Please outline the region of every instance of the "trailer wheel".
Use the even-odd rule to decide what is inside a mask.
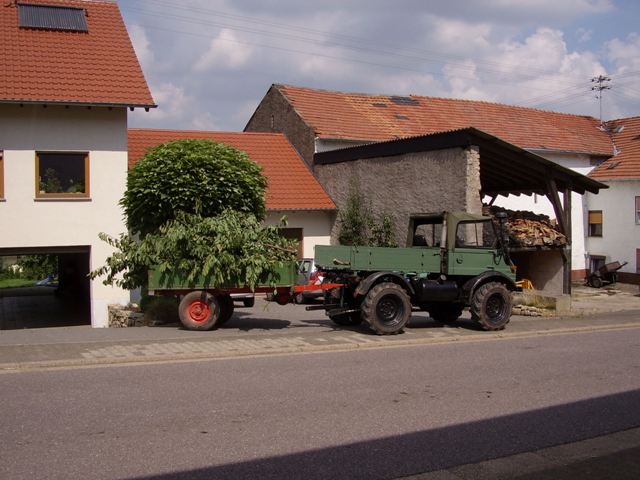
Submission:
[[[489,331],[502,330],[510,320],[512,305],[512,299],[510,291],[501,283],[493,282],[489,282],[479,287],[474,293],[471,302],[471,307],[472,319],[479,323],[482,328]]]
[[[255,296],[252,296],[254,297],[244,299],[243,302],[243,306],[249,308],[254,307],[255,303]]]
[[[590,274],[588,284],[594,288],[600,288],[603,286],[603,282],[601,278],[594,274]]]
[[[179,317],[184,327],[190,330],[209,330],[213,329],[220,316],[221,310],[219,300],[212,295],[204,291],[192,291],[184,296],[179,305]]]
[[[232,297],[228,294],[218,295],[218,301],[220,305],[220,315],[219,319],[217,323],[218,326],[222,325],[228,322],[231,318],[234,312],[234,303]]]
[[[432,304],[429,309],[429,314],[432,319],[437,322],[442,323],[451,323],[456,321],[461,315],[464,307],[462,305],[454,303],[443,303],[441,304]]]
[[[334,315],[330,315],[329,318],[336,324],[342,326],[355,326],[360,324],[364,321],[360,312],[350,312],[348,313],[343,313]]]
[[[402,332],[410,317],[411,313],[411,305],[409,297],[402,287],[394,283],[386,282],[374,286],[367,294],[361,306],[361,315],[363,320],[367,322],[374,331],[380,335],[393,334]]]

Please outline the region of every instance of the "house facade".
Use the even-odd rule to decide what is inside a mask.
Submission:
[[[616,261],[628,263],[619,271],[619,280],[629,283],[640,284],[640,116],[612,121],[607,123],[615,148],[615,155],[600,165],[591,172],[590,177],[608,185],[609,189],[603,191],[598,195],[587,195],[587,212],[586,231],[588,256],[591,270],[595,270],[604,264]]]
[[[282,230],[283,235],[299,241],[299,258],[313,258],[315,245],[326,245],[330,243],[331,230],[335,217],[336,205],[318,182],[302,159],[282,133],[255,133],[138,129],[129,129],[128,137],[129,151],[129,165],[133,166],[145,153],[147,149],[169,141],[184,139],[206,139],[226,144],[245,152],[253,160],[260,165],[268,181],[265,203],[267,212],[265,224],[280,225],[282,217],[286,218],[287,225]]]
[[[562,166],[584,175],[613,154],[613,147],[609,133],[596,118],[486,102],[419,96],[378,95],[340,92],[274,84],[270,88],[245,127],[245,131],[282,131],[300,153],[310,167],[314,168],[314,156],[319,153],[371,143],[472,127],[476,128]],[[571,197],[571,227],[573,242],[571,246],[572,275],[574,279],[584,278],[589,266],[589,256],[585,241],[587,222],[587,197],[572,192]],[[555,217],[554,208],[546,197],[532,192],[522,195],[499,194],[494,204],[515,210],[529,210]],[[420,189],[414,189],[409,195],[420,195]],[[485,202],[493,201],[488,197],[484,197]]]
[[[60,289],[72,295],[74,303],[86,303],[91,326],[107,327],[107,305],[111,303],[128,303],[131,292],[102,284],[101,280],[90,281],[86,276],[89,271],[102,265],[113,249],[97,238],[100,231],[116,236],[126,230],[121,210],[117,206],[126,186],[127,164],[127,109],[155,107],[116,3],[112,1],[34,0],[27,4],[13,3],[0,8],[0,61],[4,67],[0,79],[0,255],[55,254],[59,260]]]

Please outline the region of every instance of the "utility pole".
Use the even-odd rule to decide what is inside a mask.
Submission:
[[[611,81],[611,79],[609,76],[599,75],[600,76],[591,78],[591,82],[595,84],[591,88],[592,91],[596,91],[596,98],[599,99],[599,114],[600,122],[602,125],[602,99],[603,91],[611,88],[612,87],[607,83]]]

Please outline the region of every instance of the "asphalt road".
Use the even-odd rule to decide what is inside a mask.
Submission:
[[[627,330],[384,349],[355,352],[308,354],[145,365],[30,372],[0,375],[0,479],[173,479],[368,478],[394,478],[538,449],[640,426],[640,328]]]

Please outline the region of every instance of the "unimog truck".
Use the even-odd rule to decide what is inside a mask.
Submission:
[[[414,307],[427,311],[436,322],[448,323],[457,320],[466,306],[470,308],[472,318],[485,330],[502,330],[510,319],[512,304],[512,293],[515,289],[515,267],[510,260],[504,226],[507,214],[498,214],[495,218],[459,212],[415,215],[410,218],[408,248],[347,246],[315,246],[315,261],[317,268],[326,273],[325,282],[342,286],[325,290],[324,304],[310,309],[321,308],[338,325],[355,325],[365,322],[379,335],[400,333],[407,323]]]

